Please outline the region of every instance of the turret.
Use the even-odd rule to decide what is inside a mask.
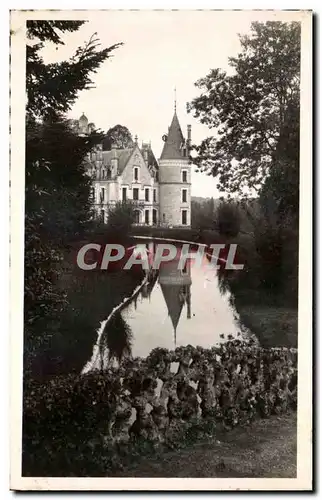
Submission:
[[[114,143],[112,146],[112,150],[111,167],[111,177],[114,178],[117,176],[118,168],[118,160],[117,153]]]
[[[189,227],[191,223],[191,167],[189,157],[189,149],[191,141],[191,126],[189,125],[187,129],[187,141],[184,137],[180,125],[175,107],[173,118],[167,134],[163,134],[164,146],[161,155],[159,165],[160,217],[163,224],[171,226],[184,226]]]
[[[86,117],[83,112],[79,120],[79,130],[80,134],[87,134],[88,132],[88,121],[87,117]]]

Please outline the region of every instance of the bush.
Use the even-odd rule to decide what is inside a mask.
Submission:
[[[121,241],[127,238],[131,230],[132,225],[135,221],[134,210],[134,204],[128,201],[126,202],[117,202],[114,206],[109,209],[108,214],[107,231],[109,236],[113,238],[117,241]]]
[[[217,229],[221,235],[233,237],[237,236],[239,234],[241,225],[241,217],[240,210],[236,203],[229,201],[222,201],[218,207],[216,212],[217,222]]]
[[[106,475],[111,468],[125,460],[138,449],[141,454],[151,451],[156,446],[177,446],[178,438],[183,443],[182,434],[190,439],[202,431],[210,433],[219,425],[231,428],[238,424],[244,424],[256,417],[266,417],[296,408],[297,382],[297,354],[295,350],[285,349],[265,349],[236,340],[210,349],[189,346],[177,348],[174,352],[159,348],[154,349],[146,359],[124,359],[119,368],[110,368],[102,372],[57,377],[45,385],[30,379],[26,381],[24,389],[23,438],[23,475],[40,476],[67,476]],[[172,362],[179,362],[178,373],[171,373]],[[160,379],[163,383],[160,394],[157,389]],[[148,413],[147,404],[153,407]],[[135,420],[133,413],[134,408],[137,414]],[[193,380],[196,390],[191,384]]]

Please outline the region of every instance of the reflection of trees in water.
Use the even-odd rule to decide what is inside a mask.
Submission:
[[[217,270],[218,285],[220,293],[223,295],[227,293],[231,292],[230,286],[229,273],[224,267],[225,266],[220,266]]]
[[[150,273],[148,282],[143,286],[141,290],[140,295],[143,299],[149,298],[150,299],[151,298],[151,294],[156,283],[159,275],[159,271],[158,270],[154,270],[150,272]],[[135,309],[137,308],[137,296],[134,301]]]
[[[217,269],[218,287],[221,295],[229,294],[228,301],[231,306],[235,308],[235,300],[234,285],[237,275],[238,271],[230,270],[225,269],[225,266],[221,266]]]
[[[221,294],[224,295],[231,292],[229,276],[229,271],[225,269],[225,265],[219,265],[218,269],[216,269],[216,271],[218,282],[218,287]],[[210,264],[212,257],[208,254],[206,254],[206,257]]]
[[[133,335],[131,329],[122,316],[120,312],[116,312],[112,317],[106,326],[101,337],[99,348],[100,352],[101,366],[103,365],[107,355],[108,364],[115,360],[119,363],[126,357],[131,357],[132,353],[132,341]]]

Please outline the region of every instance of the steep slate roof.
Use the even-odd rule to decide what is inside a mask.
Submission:
[[[88,123],[88,119],[84,113],[83,112],[80,118],[79,117],[79,122],[84,122]]]
[[[132,147],[123,149],[116,149],[116,155],[118,159],[118,173],[122,174],[136,146]],[[148,155],[148,166],[153,165],[158,171],[158,164],[150,146],[144,145],[145,146],[139,149],[144,158],[143,151],[147,149]],[[103,162],[104,166],[111,166],[111,160],[113,157],[113,150],[103,151]]]
[[[123,149],[118,149],[114,151],[116,151],[116,155],[118,159],[118,170],[120,174],[123,172],[131,156],[134,149],[135,148],[127,148]],[[103,162],[104,166],[110,166],[111,164],[111,160],[113,156],[113,151],[103,151]]]
[[[148,165],[151,166],[153,166],[157,171],[159,168],[159,167],[156,159],[150,145],[148,144],[143,143],[141,148],[140,149],[141,152],[144,158],[144,151],[147,151],[148,155]]]
[[[184,142],[184,138],[182,132],[177,115],[175,111],[168,133],[166,142],[165,142],[162,153],[160,159],[180,159],[184,158],[182,151],[182,143]]]

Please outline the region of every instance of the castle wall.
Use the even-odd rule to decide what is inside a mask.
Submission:
[[[157,210],[156,218],[156,222],[159,223],[159,189],[158,182],[154,179],[149,170],[138,147],[131,156],[120,178],[120,187],[119,185],[120,193],[120,199],[122,199],[122,189],[123,187],[127,189],[127,199],[133,200],[133,188],[139,188],[139,195],[138,203],[139,209],[139,223],[144,224],[153,225],[154,219],[153,210]],[[134,180],[134,170],[135,166],[139,168],[137,181]],[[149,199],[145,200],[145,190],[149,189]],[[154,203],[154,189],[156,189],[156,200]],[[148,222],[147,221],[146,217],[148,217]],[[148,216],[146,214],[148,211]]]
[[[159,168],[160,200],[160,221],[168,225],[175,226],[191,226],[191,166],[187,160],[161,160]],[[182,183],[182,172],[184,169],[187,173],[187,181]],[[182,189],[186,189],[187,198],[185,203],[182,200]],[[183,210],[186,210],[186,224],[183,224],[182,215]]]

